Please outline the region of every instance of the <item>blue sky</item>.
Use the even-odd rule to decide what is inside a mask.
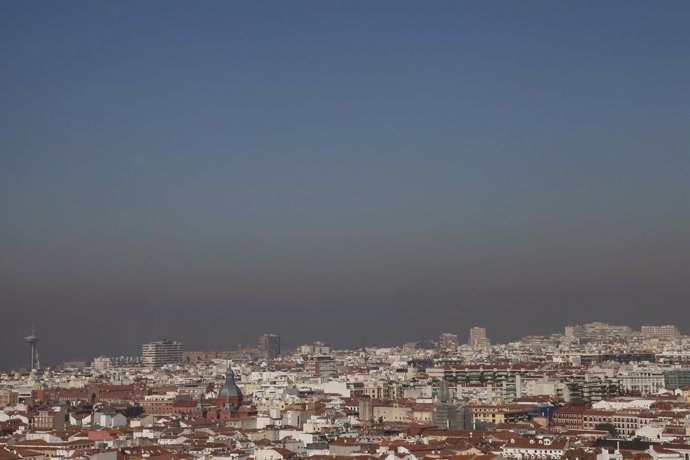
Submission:
[[[227,347],[249,342],[269,328],[293,343],[322,338],[338,344],[395,343],[485,324],[498,339],[548,332],[570,322],[598,319],[645,322],[687,322],[690,278],[690,42],[688,2],[153,2],[5,2],[0,3],[0,302],[9,314],[8,329],[28,328],[32,317],[47,340],[63,343],[54,353],[55,360],[87,354],[76,340],[66,340],[51,326],[72,327],[88,315],[94,325],[114,321],[122,336],[92,354],[130,351],[153,335],[178,337],[191,347]],[[345,314],[399,322],[385,331],[353,321],[357,334],[332,325],[333,317]],[[246,324],[230,338],[219,324]],[[23,359],[0,355],[0,365],[18,365]],[[16,345],[12,334],[2,334],[5,348]],[[190,321],[210,334],[189,331]],[[419,310],[434,312],[431,318],[418,319]]]

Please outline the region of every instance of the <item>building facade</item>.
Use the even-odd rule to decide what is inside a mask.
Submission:
[[[442,350],[456,350],[459,345],[458,336],[457,334],[449,333],[444,333],[439,336],[439,348]]]
[[[676,325],[645,325],[641,327],[641,332],[643,336],[647,338],[666,339],[674,339],[680,337],[680,333]]]
[[[265,359],[269,360],[273,360],[277,358],[281,353],[281,345],[280,336],[271,333],[267,333],[259,337],[258,347],[261,354]]]
[[[475,349],[487,348],[491,345],[487,336],[486,329],[481,327],[474,327],[470,329],[469,338],[469,345]]]
[[[142,363],[144,366],[154,368],[161,367],[168,364],[179,364],[182,360],[182,344],[179,342],[165,339],[165,340],[158,341],[144,344],[142,347]]]
[[[674,368],[676,369],[664,370],[664,388],[671,390],[681,389],[690,386],[690,368]]]

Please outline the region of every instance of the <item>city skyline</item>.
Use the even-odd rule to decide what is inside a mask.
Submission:
[[[61,368],[0,372],[0,428],[4,432],[0,455],[6,460],[36,459],[68,456],[80,460],[122,459],[129,460],[178,458],[188,460],[226,459],[245,460],[333,460],[356,459],[381,460],[524,460],[532,457],[544,460],[594,459],[687,460],[690,450],[690,336],[682,335],[675,325],[647,325],[635,330],[626,325],[594,322],[568,325],[556,335],[523,337],[518,343],[489,345],[490,335],[482,326],[471,326],[469,343],[460,344],[456,333],[441,333],[437,343],[406,343],[401,347],[337,350],[319,340],[291,350],[280,349],[281,336],[269,332],[258,336],[254,347],[233,351],[183,352],[180,342],[169,340],[143,343],[140,357],[97,357],[92,363],[72,362]]]
[[[497,340],[486,328],[474,325],[463,331],[445,331],[434,337],[402,338],[403,342],[389,343],[331,343],[327,337],[314,337],[303,339],[289,336],[288,347],[282,347],[283,352],[290,353],[311,343],[331,349],[332,345],[341,350],[354,350],[364,348],[404,348],[411,344],[434,344],[438,350],[455,351],[456,346],[487,350],[493,345],[500,346],[521,341],[526,338],[542,336],[546,338],[557,335],[572,339],[580,337],[587,341],[591,336],[608,337],[616,337],[621,328],[642,339],[662,339],[666,340],[684,337],[684,331],[674,324],[662,323],[641,325],[636,329],[629,324],[611,324],[598,321],[579,324],[568,324],[559,330],[553,330],[548,333],[535,335],[526,333],[508,340]],[[64,363],[75,363],[79,362],[94,365],[99,359],[106,358],[123,359],[125,363],[133,363],[132,359],[138,359],[140,365],[147,367],[159,367],[163,364],[180,363],[183,353],[225,353],[253,351],[258,356],[271,361],[281,355],[281,343],[286,337],[271,333],[265,333],[257,336],[253,343],[223,344],[209,348],[198,347],[195,342],[186,347],[182,337],[161,337],[152,339],[148,342],[137,345],[136,350],[91,347],[91,356],[54,356],[47,366],[35,367],[59,367]],[[266,352],[270,338],[275,338],[277,345],[275,352]],[[473,342],[473,334],[478,331],[479,346]],[[12,369],[29,369],[33,366],[16,365]],[[26,339],[38,339],[32,331],[32,335],[22,340],[32,343]],[[0,372],[11,370],[0,366]],[[31,364],[33,364],[34,355],[32,346]],[[587,329],[594,328],[594,332]]]
[[[301,2],[52,2],[0,1],[0,307],[0,369],[24,365],[29,349],[21,340],[35,321],[42,365],[78,358],[88,343],[94,354],[131,353],[144,342],[171,336],[198,350],[255,342],[257,335],[274,330],[289,346],[326,337],[335,345],[388,344],[439,336],[450,325],[483,325],[493,340],[505,341],[589,321],[677,324],[684,333],[690,329],[690,45],[687,34],[688,2],[609,1],[504,3],[382,1],[345,3]]]
[[[0,460],[690,460],[690,0],[532,0],[528,2],[451,0],[324,1],[320,0],[2,0],[0,10]]]

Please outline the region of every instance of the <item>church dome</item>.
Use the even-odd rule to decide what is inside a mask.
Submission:
[[[238,410],[242,402],[243,395],[240,389],[235,382],[235,375],[231,368],[227,369],[225,383],[218,394],[218,398],[224,400],[225,404],[225,408],[234,411]]]

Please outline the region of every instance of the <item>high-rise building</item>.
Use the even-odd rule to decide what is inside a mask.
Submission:
[[[259,337],[258,346],[260,352],[263,357],[268,360],[272,360],[277,358],[281,352],[280,336],[271,333],[267,333]]]
[[[564,334],[565,338],[570,339],[572,339],[571,340],[576,338],[575,331],[575,327],[573,326],[565,326],[564,330]]]
[[[481,348],[486,348],[490,346],[490,343],[486,333],[486,329],[482,327],[474,327],[470,329],[469,340],[469,344],[471,347],[476,349]]]
[[[147,367],[161,367],[168,364],[179,364],[182,360],[182,345],[180,342],[164,339],[164,340],[148,343],[142,345],[142,364]]]
[[[679,337],[680,333],[676,325],[645,325],[641,327],[641,332],[643,336],[647,338],[668,339],[673,339]]]
[[[442,350],[455,350],[459,346],[458,335],[451,333],[442,333],[439,337],[439,348]]]

